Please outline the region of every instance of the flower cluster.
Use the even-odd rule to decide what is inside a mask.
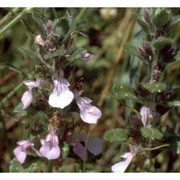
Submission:
[[[51,160],[59,158],[60,154],[59,142],[58,137],[54,131],[52,130],[54,129],[50,129],[48,134],[45,139],[41,139],[41,145],[42,145],[38,152],[34,147],[34,143],[33,143],[29,140],[21,140],[17,142],[18,146],[14,149],[14,156],[15,154],[17,160],[22,164],[24,163],[27,155],[30,151],[31,150],[35,151],[35,152],[38,156],[48,158],[46,159]]]
[[[102,115],[101,110],[95,106],[91,104],[92,100],[86,97],[81,97],[83,90],[77,86],[76,87],[77,82],[73,82],[71,86],[68,77],[70,80],[71,74],[74,78],[73,70],[68,69],[72,67],[69,65],[68,58],[73,59],[71,56],[77,50],[72,43],[72,37],[67,38],[63,44],[63,36],[59,30],[59,26],[58,22],[62,21],[52,21],[48,20],[46,24],[43,24],[43,31],[45,30],[44,36],[38,35],[35,38],[35,42],[39,47],[39,59],[42,70],[38,71],[38,73],[36,81],[32,80],[24,81],[25,86],[26,84],[27,89],[22,96],[21,100],[24,110],[28,108],[35,101],[38,107],[39,99],[40,99],[44,106],[41,108],[43,112],[48,114],[50,124],[48,125],[49,129],[49,132],[45,138],[46,139],[40,139],[41,147],[37,151],[36,144],[32,142],[34,140],[22,140],[17,142],[18,146],[14,150],[14,154],[16,158],[21,164],[25,162],[26,156],[30,153],[35,152],[37,156],[44,157],[49,160],[58,159],[61,153],[60,149],[59,142],[68,141],[62,136],[67,132],[61,132],[60,120],[56,121],[53,118],[55,113],[60,113],[57,115],[59,118],[65,114],[61,111],[74,101],[75,101],[80,112],[80,117],[85,123],[92,124],[96,124],[98,120]],[[85,51],[79,52],[78,57],[86,61],[90,60],[95,56]],[[78,142],[74,147],[74,152],[80,154],[78,148]],[[59,55],[59,48],[63,52]],[[61,134],[60,138],[57,134]],[[49,110],[53,112],[48,113]],[[50,120],[54,120],[53,122]],[[79,148],[80,150],[83,148]],[[68,42],[66,41],[71,40]]]

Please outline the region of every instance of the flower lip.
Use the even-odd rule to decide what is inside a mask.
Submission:
[[[49,97],[49,101],[48,101],[50,106],[63,109],[65,107],[71,103],[74,97],[74,95],[69,89],[69,82],[65,79],[62,77],[58,78],[60,79],[55,79],[53,80],[54,84],[54,88],[52,93],[51,93]]]
[[[18,141],[17,144],[20,145],[16,147],[13,151],[14,155],[15,155],[17,160],[22,164],[24,163],[27,155],[27,149],[32,146],[33,146],[35,145],[28,140],[20,140],[22,141]]]
[[[25,91],[21,99],[21,100],[23,104],[23,109],[26,109],[31,103],[33,99],[32,92],[31,90],[27,90],[29,91]]]
[[[120,156],[125,159],[115,164],[111,167],[111,170],[114,172],[121,173],[125,172],[125,171],[129,165],[136,154],[142,150],[142,146],[140,145],[129,145],[130,151],[131,152],[126,152]]]
[[[46,137],[45,139],[41,139],[41,145],[42,145],[39,151],[41,155],[45,157],[49,160],[57,159],[60,155],[60,151],[58,138],[56,134],[54,133],[56,132],[51,131]]]
[[[76,102],[80,110],[80,116],[81,118],[84,122],[92,124],[96,124],[98,119],[102,116],[102,112],[97,107],[90,104],[92,101],[92,100],[86,97],[78,97],[76,94]]]
[[[144,126],[147,126],[148,120],[148,116],[150,112],[150,109],[148,107],[144,106],[140,109],[141,119],[141,120]]]

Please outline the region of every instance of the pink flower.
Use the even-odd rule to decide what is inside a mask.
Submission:
[[[111,168],[113,172],[117,172],[121,173],[125,172],[125,171],[131,162],[134,157],[142,148],[141,146],[133,145],[131,145],[130,148],[130,152],[127,152],[121,155],[121,157],[125,159],[125,160],[119,162],[113,165]]]
[[[62,77],[64,76],[62,75],[58,78],[60,79],[56,79],[52,82],[54,82],[54,88],[52,93],[50,94],[49,99],[49,105],[51,105],[53,107],[60,108],[62,109],[71,103],[74,97],[73,93],[69,90],[69,85],[70,85],[68,81]]]
[[[90,60],[95,56],[89,53],[84,53],[82,56],[83,59],[88,60]]]
[[[94,124],[96,124],[98,119],[102,116],[102,112],[97,107],[90,104],[93,101],[91,100],[90,99],[86,97],[82,97],[76,96],[76,102],[80,110],[80,116],[83,121],[87,123]]]
[[[55,132],[51,131],[46,137],[44,141],[44,139],[41,139],[41,145],[42,145],[39,151],[41,154],[41,155],[45,157],[49,160],[57,159],[60,155],[59,141],[57,135],[56,136]]]
[[[23,109],[26,109],[31,103],[33,99],[32,91],[30,90],[26,90],[28,91],[25,91],[21,99],[21,100],[23,104]]]
[[[43,80],[37,79],[36,81],[32,81],[30,80],[24,81],[24,84],[27,86],[28,90],[24,92],[23,96],[22,96],[21,100],[23,104],[23,109],[25,109],[31,104],[33,99],[32,90],[34,88],[40,86],[40,85],[42,81]]]
[[[14,149],[13,152],[16,157],[17,160],[22,164],[23,164],[26,158],[27,154],[27,149],[35,144],[32,143],[28,140],[20,140],[22,141],[18,141],[17,143],[19,146]]]
[[[144,126],[148,125],[147,124],[148,118],[149,112],[150,114],[150,109],[145,106],[144,106],[140,109],[141,119],[141,120]]]

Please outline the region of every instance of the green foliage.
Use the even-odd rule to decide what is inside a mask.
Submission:
[[[137,17],[137,21],[143,30],[147,33],[149,33],[149,28],[146,22],[139,17]]]
[[[15,158],[13,159],[12,159],[10,163],[9,170],[11,172],[46,172],[46,165],[42,160],[38,160],[37,158],[23,165],[21,165]]]
[[[169,19],[170,14],[169,13],[166,9],[157,9],[155,13],[153,18],[152,19],[153,23],[157,28],[161,28],[165,25],[166,25]]]
[[[179,156],[180,154],[180,136],[173,134],[168,138],[168,142],[170,145],[168,149],[171,151],[172,151],[178,154]]]
[[[140,58],[141,59],[143,58],[138,54],[137,49],[135,46],[130,43],[127,43],[123,46],[125,50],[129,55]]]
[[[82,48],[76,48],[72,53],[70,57],[69,56],[69,61],[73,62],[73,61],[78,59],[82,59],[82,55],[87,52],[87,50]]]
[[[127,141],[128,139],[128,131],[126,129],[116,128],[118,129],[114,129],[107,131],[104,135],[104,139],[112,143],[122,143]]]
[[[26,116],[27,115],[27,111],[23,109],[23,105],[24,104],[20,103],[15,107],[14,112],[17,113],[22,116]]]
[[[172,102],[168,102],[168,105],[171,107],[180,107],[180,101],[170,101]]]
[[[139,98],[136,96],[134,88],[129,85],[130,84],[124,83],[117,83],[119,84],[115,84],[113,85],[113,89],[112,93],[113,97],[120,101],[129,99],[130,100],[138,102],[140,102]]]
[[[44,25],[46,24],[47,20],[41,11],[41,14],[39,11],[35,10],[31,13],[31,15],[32,17],[39,27],[41,29],[38,31],[42,32],[42,35],[45,36],[46,34],[45,28]]]
[[[164,37],[161,37],[159,38],[153,42],[153,46],[157,49],[161,49],[166,46],[169,45],[173,44],[172,43],[172,39]]]
[[[147,89],[149,92],[154,93],[160,93],[166,90],[167,86],[165,83],[147,83],[143,85],[145,89]]]
[[[69,144],[68,144],[65,142],[63,142],[63,147],[61,149],[61,153],[62,159],[66,159],[67,158],[69,154],[70,148]]]
[[[59,49],[61,50],[58,50],[52,53],[47,53],[49,54],[44,55],[44,59],[47,60],[52,61],[53,58],[60,57],[65,55],[65,50],[63,49]]]
[[[141,132],[143,137],[146,138],[153,140],[157,140],[155,139],[161,140],[163,136],[163,135],[158,129],[154,128],[147,127],[143,127],[142,129],[141,127]]]
[[[54,32],[61,37],[63,37],[68,33],[70,28],[68,20],[64,17],[60,18],[56,20],[55,19],[54,26]]]

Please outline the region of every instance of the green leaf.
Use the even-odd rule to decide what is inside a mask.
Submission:
[[[132,87],[128,84],[124,83],[120,83],[118,84],[114,84],[113,86],[113,90],[112,94],[116,99],[120,101],[123,100],[127,100],[127,99],[138,102],[140,101],[138,97],[135,95],[135,91],[133,87]]]
[[[30,50],[21,48],[18,48],[19,51],[24,57],[25,58],[29,57],[33,59],[31,60],[35,60],[33,61],[37,62],[39,61],[38,55],[37,57],[37,54]]]
[[[24,170],[22,166],[16,159],[17,158],[14,158],[10,161],[9,172],[24,172]]]
[[[41,32],[43,32],[44,37],[46,34],[46,32],[44,26],[47,22],[46,18],[44,17],[46,16],[41,15],[38,11],[34,11],[31,13],[32,17],[38,25],[40,28]]]
[[[152,19],[153,23],[157,28],[161,28],[165,25],[166,25],[169,19],[169,15],[170,16],[169,12],[166,11],[168,10],[162,9],[157,9],[153,18]]]
[[[147,83],[143,85],[145,89],[146,89],[152,93],[160,93],[164,91],[164,89],[165,91],[167,87],[166,84],[162,83]]]
[[[128,131],[126,129],[116,128],[118,129],[113,129],[109,131],[107,131],[104,135],[104,139],[111,142],[112,143],[122,143],[126,141],[127,141],[128,137]]]
[[[47,166],[42,160],[38,160],[37,158],[33,158],[33,160],[30,160],[29,158],[29,162],[27,158],[27,163],[26,163],[22,165],[14,158],[15,159],[12,159],[10,163],[9,170],[11,172],[46,172]]]
[[[180,136],[178,136],[174,134],[175,135],[171,135],[168,139],[168,142],[170,145],[168,149],[178,154],[180,154]]]
[[[58,50],[52,53],[48,54],[47,53],[44,57],[45,60],[51,60],[56,57],[64,56],[65,54],[65,50],[59,49],[61,50]]]
[[[74,50],[69,59],[70,61],[74,61],[74,60],[82,58],[82,54],[86,53],[88,51],[82,48],[78,48]]]
[[[17,113],[22,116],[26,116],[27,115],[27,111],[23,109],[23,104],[21,103],[19,103],[15,108],[13,112]]]
[[[143,137],[153,140],[157,139],[160,140],[163,136],[163,135],[159,130],[155,128],[143,127],[142,129],[141,127],[141,132]]]
[[[170,101],[172,102],[168,102],[168,105],[171,107],[180,107],[180,101]]]
[[[137,49],[136,47],[129,43],[126,43],[123,47],[128,54],[139,58],[142,59],[142,57],[138,54]]]
[[[32,117],[31,121],[33,121],[37,122],[37,121],[41,123],[43,126],[47,127],[49,123],[49,119],[47,115],[42,111],[38,111],[38,113],[37,113]]]
[[[68,20],[64,17],[61,18],[56,20],[55,19],[54,26],[54,32],[61,37],[63,36],[63,37],[68,33],[69,29],[70,29]]]
[[[149,33],[149,29],[147,23],[141,19],[142,18],[137,17],[137,20],[142,29],[147,33]]]
[[[166,46],[169,45],[173,44],[172,43],[172,39],[163,37],[158,38],[156,41],[153,42],[153,47],[155,47],[157,49],[161,49]]]
[[[62,159],[66,159],[68,156],[70,151],[70,147],[69,144],[68,144],[65,142],[63,142],[63,145],[61,149],[61,155]]]

